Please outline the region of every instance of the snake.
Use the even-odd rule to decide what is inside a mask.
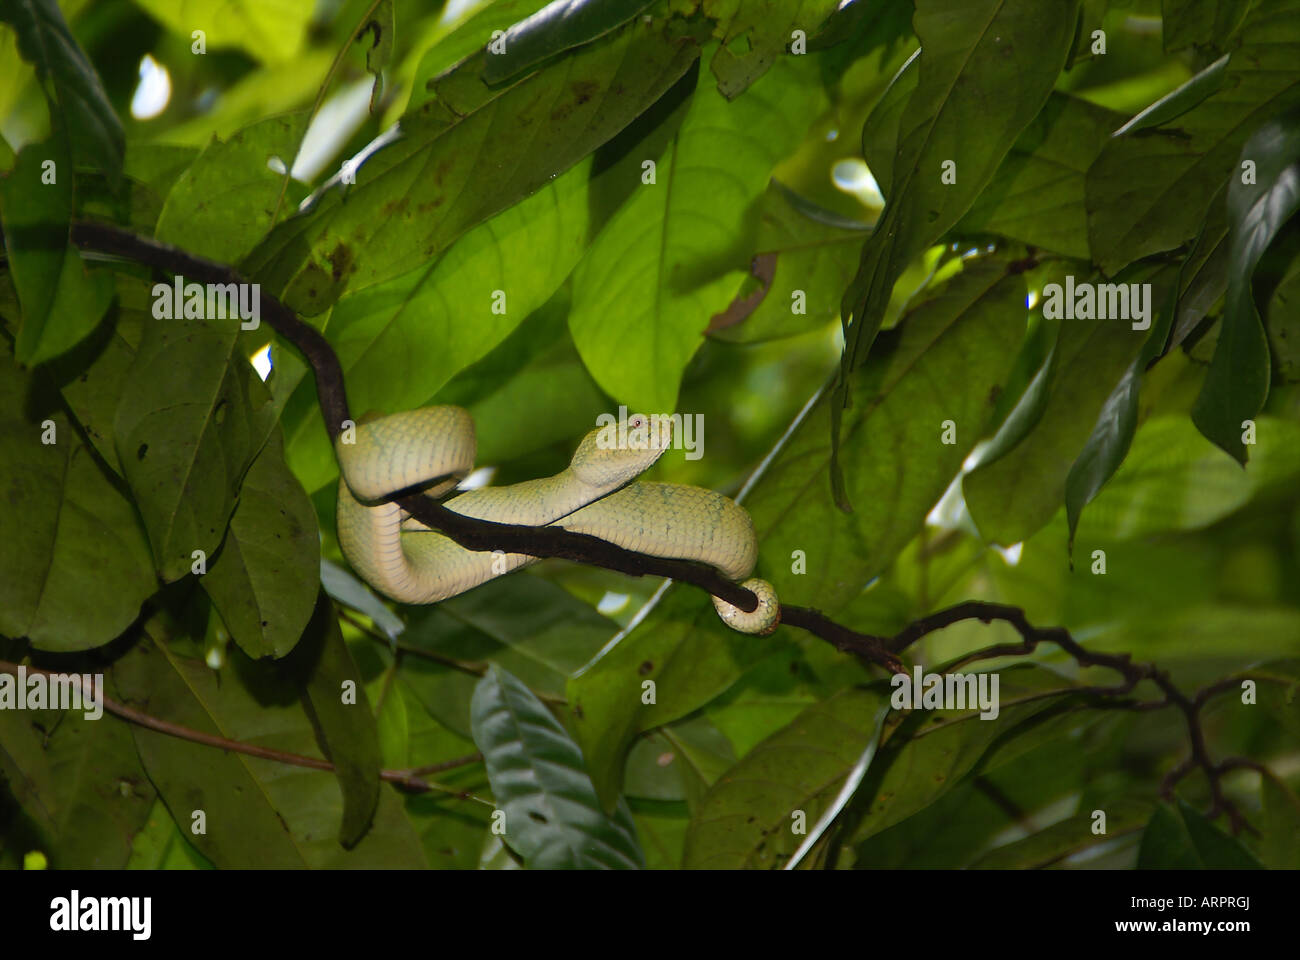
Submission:
[[[485,486],[448,496],[474,468],[477,435],[471,414],[459,406],[437,405],[386,415],[365,417],[335,438],[335,450],[340,467],[337,512],[338,541],[344,557],[365,583],[396,602],[416,605],[437,603],[540,560],[529,555],[469,550],[409,515],[392,497],[416,489],[463,516],[502,523],[557,527],[596,537],[628,550],[654,557],[703,562],[758,596],[758,608],[747,612],[715,596],[712,601],[721,621],[741,634],[770,634],[779,624],[780,606],[773,586],[751,575],[757,560],[757,537],[751,517],[738,503],[719,493],[697,486],[636,480],[668,449],[672,420],[659,417],[657,431],[644,414],[628,418],[627,443],[609,443],[609,427],[599,427],[583,437],[567,468],[553,476],[499,486]]]

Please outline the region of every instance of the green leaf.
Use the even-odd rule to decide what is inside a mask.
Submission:
[[[339,841],[345,848],[352,849],[367,832],[375,815],[381,792],[381,754],[377,722],[364,688],[361,675],[344,642],[332,605],[321,591],[312,617],[290,667],[305,677],[303,688],[312,721],[319,734],[324,751],[334,765],[343,800],[343,812]]]
[[[23,148],[12,171],[0,183],[0,210],[9,264],[22,309],[22,320],[15,347],[18,361],[31,366],[63,353],[92,332],[107,308],[114,288],[111,277],[106,271],[90,271],[67,237],[73,202],[72,164],[56,145],[33,144]],[[53,172],[54,183],[46,183],[46,168]],[[53,167],[42,167],[48,160]]]
[[[556,0],[525,19],[512,25],[502,36],[491,41],[483,72],[483,80],[490,85],[500,84],[557,55],[607,34],[643,11],[654,0]]]
[[[1231,39],[1252,6],[1251,0],[1162,0],[1161,9],[1164,49],[1170,53],[1190,46],[1213,46],[1220,47]]]
[[[441,37],[422,54],[415,70],[407,111],[411,112],[429,100],[436,98],[437,81],[457,64],[483,49],[497,31],[505,31],[517,22],[524,20],[548,5],[549,0],[497,0],[492,3],[474,8],[468,17],[459,22],[453,30]]]
[[[212,869],[212,865],[188,842],[161,800],[155,800],[143,829],[136,835],[126,869],[170,870]]]
[[[814,606],[833,616],[861,592],[923,526],[925,517],[957,475],[964,460],[985,433],[1026,328],[1024,276],[1007,273],[1003,261],[968,259],[962,272],[934,291],[883,338],[872,359],[853,377],[853,406],[844,417],[842,454],[845,476],[856,510],[849,518],[837,509],[826,475],[830,457],[829,420],[834,399],[823,396],[790,436],[746,501],[760,537],[760,574],[773,582],[783,602]],[[804,551],[807,573],[793,573],[791,559],[795,550]],[[946,420],[955,424],[955,443],[943,443]]]
[[[1035,665],[1026,664],[999,670],[998,716],[983,719],[978,710],[967,712],[955,710],[913,711],[909,718],[887,733],[885,743],[844,819],[855,843],[862,841],[928,807],[974,772],[988,773],[1020,756],[1028,750],[1070,735],[1067,731],[1090,719],[1076,714],[1063,697],[1053,698],[1044,694],[1068,693],[1068,684],[1051,671]]]
[[[1087,809],[1081,807],[1072,815],[1044,829],[1018,840],[999,846],[972,863],[974,869],[1038,869],[1052,865],[1067,857],[1099,844],[1113,842],[1116,838],[1142,829],[1152,814],[1152,803],[1138,800],[1118,799],[1112,803],[1089,804]],[[1094,833],[1095,821],[1091,814],[1093,809],[1100,809],[1106,814],[1105,833]]]
[[[1007,546],[1026,539],[1050,520],[1063,503],[1072,464],[1088,440],[1113,391],[1147,339],[1146,334],[1133,330],[1129,319],[1062,319],[1053,361],[1056,368],[1047,402],[1033,429],[999,459],[984,461],[962,479],[963,494],[973,519],[984,539]],[[1116,280],[1151,282],[1148,308],[1154,311],[1165,290],[1160,277],[1143,274]],[[1094,275],[1079,282],[1096,284]]]
[[[1260,123],[1300,101],[1300,4],[1293,0],[1273,0],[1257,8],[1246,23],[1224,73],[1222,89],[1173,121],[1114,138],[1088,170],[1089,244],[1102,271],[1109,275],[1141,257],[1176,247],[1196,235],[1220,186],[1241,172],[1235,166],[1242,144]]]
[[[302,111],[262,120],[245,127],[224,142],[215,136],[195,161],[179,176],[166,198],[156,228],[156,239],[223,263],[235,263],[257,244],[271,226],[273,213],[280,194],[282,178],[268,163],[275,157],[286,167],[292,163],[295,151],[306,130],[308,114]]]
[[[314,5],[293,0],[159,0],[138,0],[139,5],[162,24],[183,38],[187,47],[191,46],[193,31],[202,31],[207,46],[213,48],[238,47],[256,60],[268,63],[279,63],[292,60],[301,53],[312,17]]]
[[[320,584],[332,598],[370,618],[376,627],[384,632],[390,639],[394,639],[405,630],[405,625],[369,587],[346,570],[323,556],[320,565]]]
[[[1300,256],[1291,265],[1273,292],[1266,311],[1270,350],[1278,377],[1284,382],[1300,382]]]
[[[617,631],[617,625],[551,581],[523,573],[491,581],[463,595],[433,606],[410,610],[405,642],[438,656],[468,663],[494,662],[504,667],[540,694],[558,698],[564,694],[566,678],[594,655]],[[421,657],[404,657],[401,674],[432,715],[451,730],[468,735],[471,728],[470,704],[477,681],[473,676]]]
[[[1144,833],[1138,856],[1138,869],[1260,869],[1262,865],[1240,842],[1224,833],[1180,799],[1176,808],[1162,803],[1152,815]]]
[[[721,623],[707,598],[697,590],[672,588],[643,620],[569,680],[567,690],[573,728],[602,801],[609,807],[620,794],[627,751],[638,733],[668,724],[689,714],[727,689],[748,669],[779,646],[782,640],[738,634]],[[654,681],[656,693],[653,703],[643,703],[642,692],[645,681]]]
[[[283,656],[294,647],[312,615],[319,587],[320,547],[315,512],[300,483],[285,464],[282,439],[277,428],[254,459],[240,487],[239,499],[221,548],[200,580],[234,639],[249,657]]]
[[[0,540],[7,545],[0,557],[0,635],[30,638],[36,648],[63,652],[95,648],[111,641],[137,617],[142,602],[156,590],[148,544],[131,504],[59,408],[57,397],[43,387],[40,378],[23,375],[14,365],[7,343],[0,337],[0,475]]]
[[[168,583],[188,574],[195,559],[192,551],[201,550],[211,559],[224,538],[242,479],[275,423],[269,395],[237,350],[237,323],[146,317],[143,340],[130,368],[115,417],[114,431],[119,460],[148,530],[157,570]]]
[[[346,192],[331,188],[315,199],[308,212],[281,223],[245,261],[245,270],[279,294],[289,307],[304,315],[319,314],[345,292],[387,281],[430,261],[464,232],[537,190],[610,138],[653,103],[683,74],[695,57],[695,47],[663,35],[662,27],[637,20],[611,37],[591,45],[502,92],[489,91],[470,70],[450,74],[438,87],[439,99],[426,102],[403,119],[401,137],[369,157]],[[528,163],[519,163],[520,130],[529,130]]]
[[[644,865],[630,814],[624,802],[612,818],[605,815],[583,765],[581,752],[539,700],[521,682],[499,666],[492,665],[475,689],[472,705],[474,738],[483,756],[496,801],[505,814],[505,840],[533,868],[636,868]]]
[[[1072,257],[1087,259],[1092,255],[1088,244],[1085,181],[1088,168],[1109,140],[1111,132],[1123,117],[1118,113],[1062,93],[1054,92],[1008,153],[985,190],[980,193],[957,228],[964,233],[993,233]]]
[[[1262,408],[1269,391],[1270,367],[1267,336],[1256,307],[1251,283],[1255,268],[1273,238],[1300,206],[1300,112],[1267,124],[1254,133],[1242,150],[1242,165],[1254,163],[1256,174],[1251,184],[1241,183],[1245,176],[1232,179],[1227,198],[1230,233],[1228,286],[1221,329],[1211,366],[1191,416],[1204,435],[1244,465],[1249,455],[1242,436],[1247,424]]]
[[[1074,33],[1076,2],[1041,3],[1030,0],[982,0],[955,8],[935,0],[920,0],[912,23],[922,46],[917,84],[901,116],[886,208],[863,252],[857,275],[843,298],[841,312],[846,328],[846,346],[837,402],[844,403],[849,374],[863,362],[876,334],[894,284],[909,262],[959,222],[990,181],[1022,131],[1041,110],[1064,63]],[[955,183],[944,183],[941,178],[948,163],[955,164]],[[996,123],[989,122],[987,103],[1000,103]],[[837,498],[842,507],[848,503],[836,474]]]
[[[814,206],[773,179],[762,201],[762,219],[758,227],[757,248],[759,256],[775,266],[758,292],[749,292],[750,277],[736,294],[726,314],[714,317],[708,332],[711,337],[729,342],[752,343],[802,334],[839,318],[839,298],[855,269],[860,249],[870,229],[866,225],[840,219],[814,219],[809,210]],[[797,302],[803,307],[800,313],[793,312]],[[755,295],[761,297],[757,305],[750,302]]]
[[[842,4],[837,0],[798,0],[794,3],[784,0],[704,0],[703,14],[718,21],[715,33],[723,43],[711,58],[710,67],[717,80],[717,90],[729,99],[735,98],[763,75],[782,56],[790,53],[794,30],[802,31],[805,43]]]
[[[127,864],[135,837],[144,825],[155,795],[142,770],[127,725],[113,717],[86,718],[85,711],[0,710],[0,775],[36,829],[53,869],[118,869]]]
[[[1160,126],[1182,115],[1219,90],[1224,85],[1226,69],[1231,55],[1226,54],[1202,70],[1176,89],[1144,109],[1113,132],[1116,137],[1148,128]]]
[[[879,689],[850,689],[809,707],[787,726],[765,740],[719,778],[693,817],[687,837],[685,868],[732,869],[781,866],[800,845],[804,835],[794,833],[794,815],[801,812],[809,830],[834,800],[839,788],[873,739],[877,715],[888,702],[888,695]]]
[[[734,102],[729,102],[707,83],[698,84],[674,141],[657,161],[654,184],[643,183],[602,229],[574,273],[569,323],[575,343],[594,379],[614,398],[638,409],[674,411],[682,372],[700,344],[709,317],[727,306],[753,254],[755,220],[774,165],[800,142],[810,118],[822,109],[824,95],[813,62],[803,63],[785,62]]]
[[[1266,865],[1272,869],[1295,869],[1300,866],[1300,800],[1286,785],[1270,776],[1262,776],[1261,789],[1263,813],[1260,848]]]
[[[9,0],[0,10],[0,21],[9,24],[15,31],[20,55],[34,66],[49,105],[52,125],[58,135],[67,137],[76,159],[94,166],[116,183],[120,179],[124,150],[124,136],[121,124],[110,103],[94,69],[70,32],[55,0]],[[70,164],[58,173],[69,181],[73,178]]]
[[[1137,433],[1126,461],[1092,505],[1079,527],[1080,535],[1089,541],[1137,539],[1171,531],[1201,529],[1224,518],[1267,491],[1291,490],[1300,480],[1300,423],[1263,416],[1257,422],[1257,445],[1245,471],[1226,455],[1203,438],[1184,415],[1152,417]]]
[[[131,729],[143,764],[169,811],[194,846],[218,868],[413,868],[427,865],[418,838],[403,811],[401,798],[391,789],[382,788],[374,822],[365,837],[350,851],[337,841],[344,805],[338,781],[328,773],[216,749],[134,725]],[[294,677],[281,662],[250,660],[233,647],[221,672],[210,669],[202,661],[181,656],[153,637],[144,637],[113,665],[112,682],[129,705],[189,729],[307,756],[320,754],[311,720],[299,696],[283,696]],[[205,832],[196,832],[198,811],[203,811]]]

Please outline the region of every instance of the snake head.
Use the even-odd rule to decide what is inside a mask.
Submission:
[[[671,443],[673,424],[671,417],[637,414],[627,418],[623,427],[616,423],[611,423],[591,431],[584,437],[569,466],[582,483],[605,490],[614,490],[626,484],[654,464]]]

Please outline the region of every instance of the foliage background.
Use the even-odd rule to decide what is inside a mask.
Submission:
[[[827,0],[613,0],[509,36],[506,56],[485,53],[490,38],[543,3],[96,1],[50,0],[6,0],[0,39],[0,211],[7,251],[0,277],[0,490],[0,660],[107,674],[110,697],[195,731],[336,761],[338,776],[212,749],[105,717],[0,711],[0,865],[9,866],[780,867],[800,845],[791,816],[844,808],[802,867],[1300,865],[1300,717],[1293,696],[1300,636],[1300,237],[1295,228],[1300,6],[1286,0],[831,2]],[[670,452],[648,476],[743,494],[761,536],[760,568],[787,602],[815,606],[856,630],[884,634],[965,598],[1003,601],[1097,649],[1158,660],[1185,690],[1245,672],[1262,679],[1256,706],[1229,691],[1203,712],[1210,749],[1268,765],[1226,773],[1222,785],[1254,827],[1235,840],[1202,818],[1209,791],[1199,772],[1179,782],[1177,804],[1160,803],[1160,780],[1187,752],[1178,712],[1097,709],[1070,688],[1113,680],[1050,649],[980,667],[1001,671],[1003,708],[996,722],[956,710],[875,724],[889,693],[878,673],[789,628],[763,640],[729,633],[698,589],[671,587],[640,617],[659,584],[551,561],[434,607],[388,610],[346,573],[332,530],[337,472],[307,368],[291,347],[272,341],[266,382],[248,364],[274,338],[216,322],[152,318],[149,267],[75,249],[70,219],[103,219],[234,265],[325,332],[341,358],[355,412],[457,402],[476,417],[480,460],[500,484],[559,471],[597,414],[627,406],[704,414],[703,459]],[[1067,275],[1152,283],[1158,315],[1149,334],[1122,323],[1043,318],[1041,289]],[[931,667],[1014,635],[1002,625],[961,624],[929,636],[908,654]],[[403,793],[376,772],[441,764],[482,750],[487,758],[433,774],[449,792]],[[132,116],[146,54],[168,71],[171,95],[156,117]],[[347,185],[341,167],[400,119],[403,137],[368,156]],[[1258,193],[1234,185],[1241,158],[1258,158]],[[507,812],[507,847],[489,831],[494,802]],[[336,702],[349,678],[365,691],[354,708]],[[205,576],[189,573],[194,548],[213,557]],[[45,159],[57,160],[57,184],[37,187]],[[1256,420],[1256,444],[1240,443],[1240,420]],[[956,161],[957,183],[940,183],[942,161]],[[48,418],[60,441],[38,443]]]

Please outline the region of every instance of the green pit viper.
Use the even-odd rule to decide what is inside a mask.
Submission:
[[[672,422],[662,418],[658,437],[649,428],[651,418],[635,417],[628,420],[630,442],[621,447],[600,442],[604,427],[585,435],[567,469],[551,477],[463,492],[445,501],[445,507],[467,516],[504,523],[556,526],[597,537],[632,551],[658,557],[705,562],[759,596],[759,607],[748,613],[716,597],[713,604],[725,624],[742,633],[767,634],[776,629],[781,611],[773,586],[750,575],[757,559],[756,534],[749,514],[732,500],[713,491],[688,485],[635,481],[666,449]],[[337,522],[340,546],[348,562],[367,583],[396,602],[428,605],[451,597],[538,560],[525,555],[468,550],[420,523],[388,499],[402,490],[426,486],[427,495],[440,498],[473,469],[476,450],[475,424],[467,410],[453,406],[432,406],[367,420],[340,435],[335,444],[340,470]]]

